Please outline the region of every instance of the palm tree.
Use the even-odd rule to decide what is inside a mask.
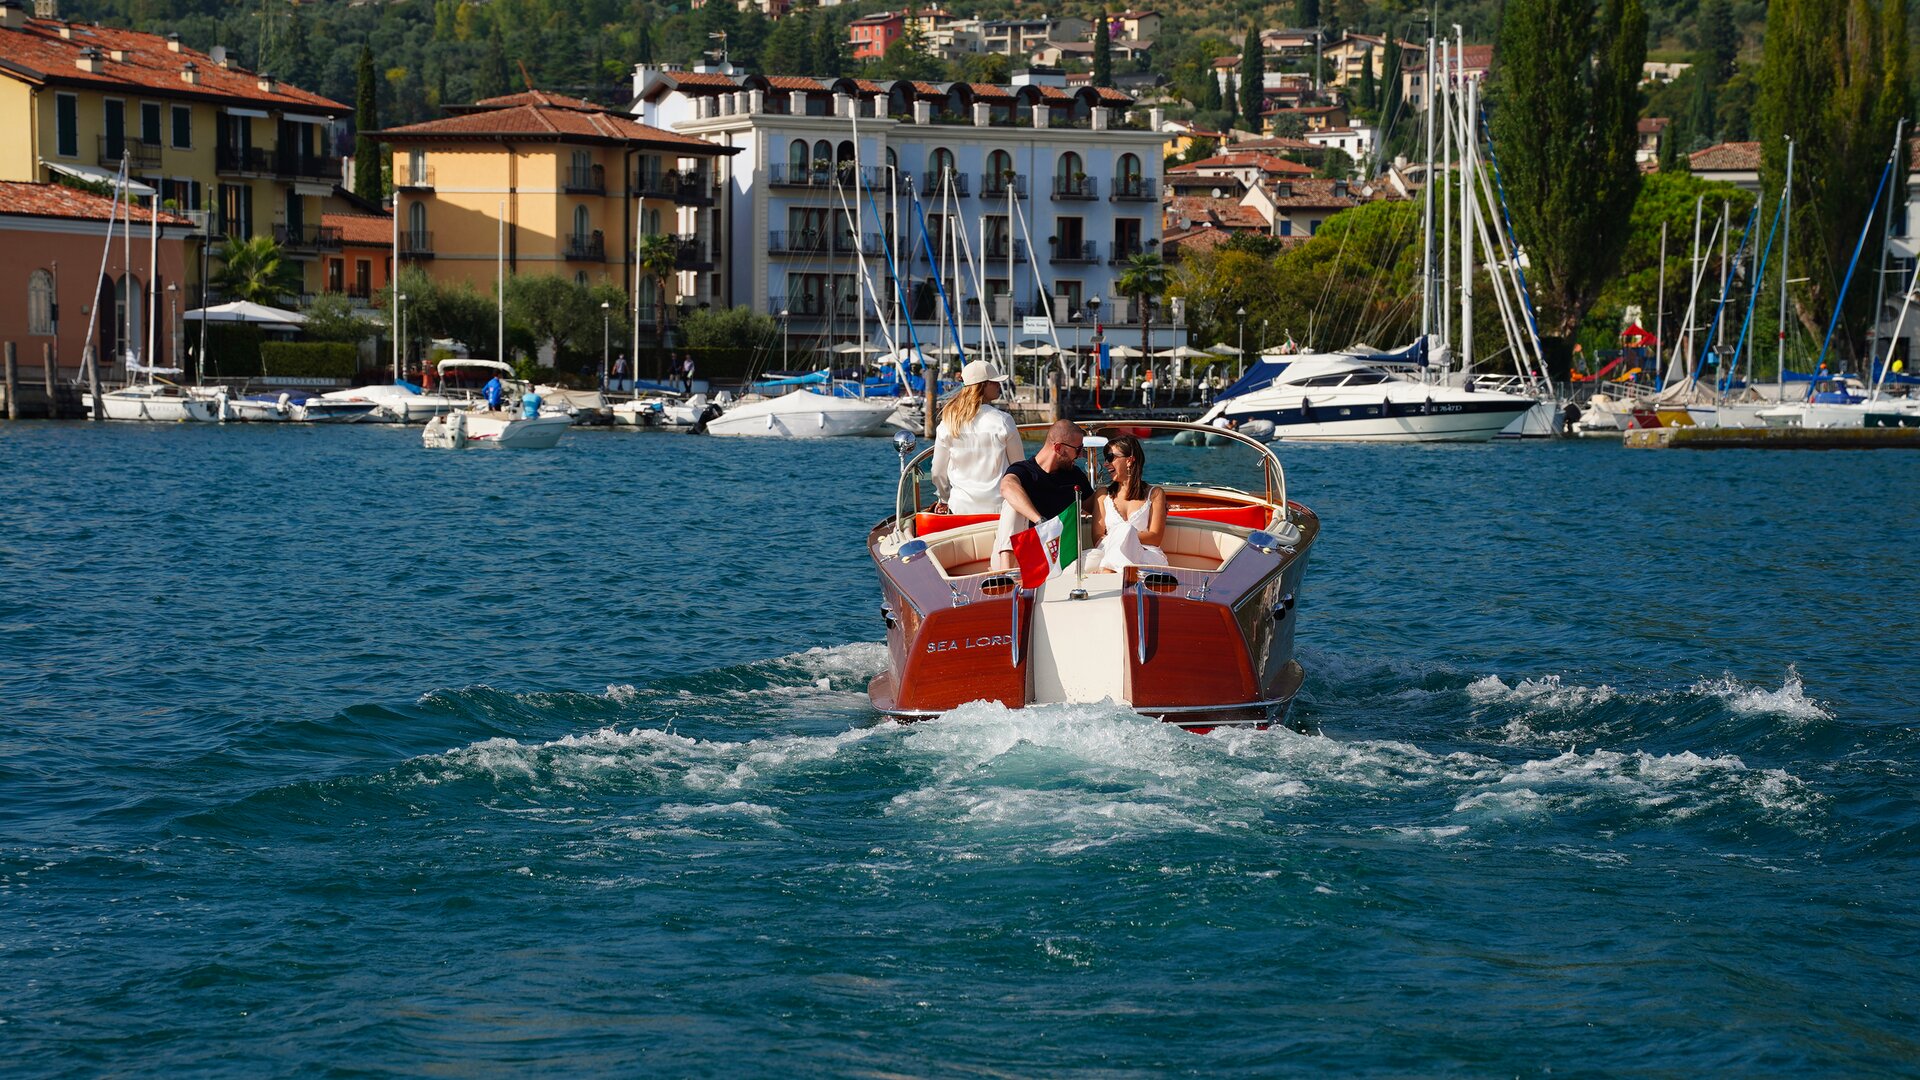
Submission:
[[[218,283],[233,298],[272,306],[280,304],[282,296],[300,293],[303,284],[300,269],[285,259],[279,244],[266,235],[245,239],[229,237],[219,255],[224,265],[218,276]]]
[[[657,354],[659,358],[657,377],[664,379],[666,375],[665,336],[664,330],[668,283],[677,270],[679,244],[675,237],[666,235],[649,235],[642,238],[638,250],[639,267],[657,283],[655,311]]]
[[[1167,267],[1160,254],[1155,251],[1132,255],[1114,286],[1121,295],[1138,299],[1141,318],[1143,363],[1150,372],[1152,368],[1150,338],[1151,299],[1165,291]]]

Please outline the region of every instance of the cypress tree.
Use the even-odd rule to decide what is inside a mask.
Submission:
[[[1537,268],[1538,292],[1549,333],[1564,340],[1578,325],[1601,288],[1614,275],[1628,232],[1618,224],[1628,220],[1641,180],[1635,160],[1640,93],[1638,87],[1646,50],[1646,16],[1639,0],[1606,0],[1597,20],[1592,0],[1510,0],[1497,38],[1499,110],[1493,116],[1493,131],[1519,238]]]
[[[370,202],[378,203],[384,195],[381,173],[381,158],[378,144],[369,134],[379,129],[377,109],[377,88],[371,46],[363,45],[357,67],[355,125],[357,134],[354,158],[354,191],[357,196]]]
[[[1217,71],[1210,70],[1205,76],[1205,80],[1198,106],[1199,110],[1203,112],[1217,112],[1224,107]]]
[[[1363,62],[1357,94],[1358,105],[1370,112],[1378,106],[1376,81],[1374,74],[1374,57],[1369,53]]]
[[[1238,103],[1240,112],[1247,120],[1249,127],[1258,130],[1264,97],[1264,71],[1263,56],[1257,28],[1250,28],[1246,34],[1240,66],[1241,80]]]
[[[1318,26],[1320,22],[1320,5],[1319,0],[1296,0],[1295,11],[1296,26],[1303,28],[1313,28]]]
[[[1093,84],[1098,87],[1112,87],[1112,54],[1107,10],[1102,7],[1094,29],[1093,52]]]
[[[1762,149],[1762,191],[1777,192],[1784,179],[1785,137],[1794,138],[1796,149],[1791,276],[1805,282],[1795,306],[1801,322],[1818,335],[1826,331],[1852,249],[1866,223],[1873,192],[1890,150],[1896,121],[1908,108],[1907,21],[1903,2],[1891,0],[1772,0],[1769,8],[1754,134]],[[1835,340],[1843,355],[1857,347],[1866,330],[1874,289],[1855,281]]]

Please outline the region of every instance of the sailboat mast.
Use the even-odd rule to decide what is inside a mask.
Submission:
[[[1783,213],[1785,227],[1781,265],[1776,335],[1777,341],[1777,402],[1784,402],[1784,356],[1787,322],[1787,289],[1790,273],[1790,260],[1792,188],[1795,146],[1793,139],[1788,136],[1787,159],[1783,195],[1785,206]]]
[[[855,291],[857,314],[857,343],[861,349],[857,362],[864,368],[866,354],[865,349],[867,341],[865,313],[865,302],[868,285],[864,260],[863,237],[864,214],[861,200],[857,196],[863,188],[861,165],[861,145],[858,129],[858,116],[862,101],[857,84],[854,92],[850,99],[849,106],[854,156],[852,174],[856,189],[856,197],[853,201],[854,246],[859,275]],[[841,200],[844,214],[846,196],[842,182]]]
[[[1434,111],[1432,104],[1435,41],[1430,32],[1426,41],[1425,70],[1425,85],[1428,92],[1428,107],[1426,111],[1426,146],[1423,200],[1423,254],[1422,273],[1421,336],[1431,355],[1434,275],[1433,247],[1434,229]]]
[[[1890,249],[1894,216],[1892,202],[1890,198],[1883,223],[1883,235],[1875,297],[1869,334],[1869,376],[1873,359],[1879,353],[1880,331],[1883,322],[1886,279],[1889,273],[1887,265]],[[1903,116],[1896,124],[1895,157],[1895,168],[1904,167],[1900,161],[1905,142],[1904,132],[1907,121]],[[1891,346],[1887,352],[1886,362],[1891,363]]]
[[[1455,343],[1452,324],[1451,283],[1453,233],[1452,199],[1444,196],[1440,202],[1442,232],[1440,265],[1441,335],[1451,348]],[[1442,128],[1441,149],[1442,162],[1440,175],[1444,184],[1452,185],[1452,161],[1453,121],[1450,107],[1441,116],[1439,122]],[[1439,83],[1434,86],[1428,108],[1438,110],[1445,94],[1450,105],[1450,62],[1448,44],[1442,39],[1440,43]],[[1463,370],[1470,370],[1464,366],[1468,359],[1462,356]],[[1445,193],[1451,195],[1450,186]]]
[[[1721,267],[1722,285],[1720,306],[1716,309],[1715,324],[1711,331],[1711,342],[1716,349],[1721,348],[1722,335],[1717,324],[1725,307],[1725,298],[1730,295],[1731,285],[1729,274],[1729,264],[1728,249],[1730,237],[1730,204],[1728,200],[1723,199],[1723,218],[1721,226]]]
[[[1457,126],[1459,142],[1461,244],[1460,249],[1460,338],[1463,363],[1470,364],[1474,355],[1472,319],[1473,252],[1475,231],[1474,217],[1475,209],[1472,194],[1472,156],[1470,150],[1474,143],[1474,138],[1470,105],[1471,91],[1466,85],[1463,58],[1463,32],[1460,24],[1454,24],[1456,39],[1454,57],[1457,78],[1453,85],[1453,101],[1460,114]]]
[[[1665,346],[1664,337],[1664,308],[1668,230],[1668,223],[1663,220],[1661,233],[1658,284],[1656,299],[1656,327],[1654,356],[1658,360],[1659,350]]]
[[[1704,202],[1704,195],[1696,198],[1696,216],[1690,265],[1696,292],[1701,275],[1702,259],[1700,248],[1700,239]],[[1691,370],[1696,360],[1695,353],[1694,326],[1692,322],[1694,307],[1690,299],[1689,310],[1683,328],[1685,344],[1686,369]]]

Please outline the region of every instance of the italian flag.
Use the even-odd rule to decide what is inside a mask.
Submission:
[[[1013,551],[1020,570],[1023,588],[1038,588],[1053,574],[1063,572],[1075,562],[1078,548],[1078,503],[1077,499],[1056,517],[1042,522],[1032,528],[1016,534],[1013,538]]]

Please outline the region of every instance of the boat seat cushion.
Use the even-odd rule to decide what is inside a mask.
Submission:
[[[998,514],[940,514],[921,511],[914,515],[915,522],[914,535],[923,538],[953,529],[986,522],[997,522]]]
[[[1209,521],[1250,530],[1264,528],[1270,520],[1271,514],[1267,507],[1256,505],[1231,507],[1175,507],[1168,510],[1169,517]]]

